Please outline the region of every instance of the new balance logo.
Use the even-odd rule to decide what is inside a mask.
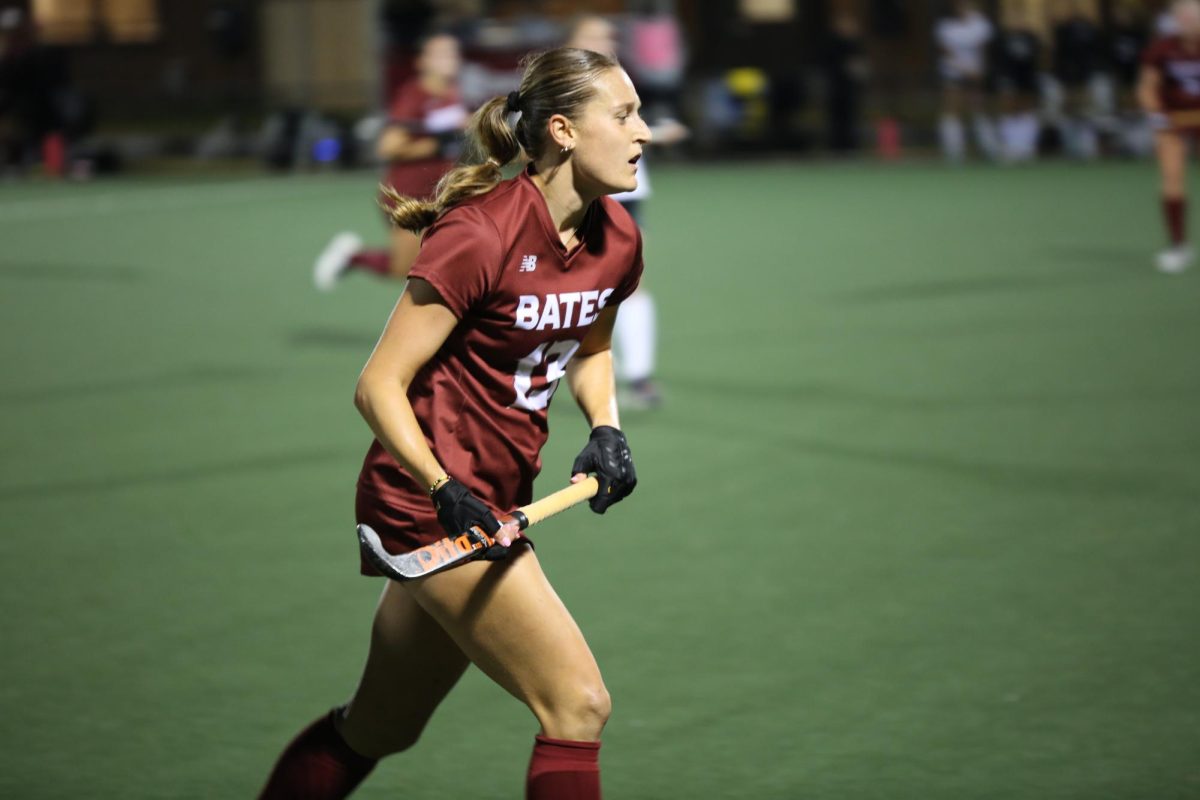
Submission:
[[[519,272],[531,272],[535,271],[537,262],[537,255],[524,255],[522,258],[519,268]]]

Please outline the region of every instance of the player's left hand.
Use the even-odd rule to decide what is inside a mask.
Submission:
[[[602,514],[613,504],[620,501],[631,493],[637,484],[636,472],[626,438],[619,429],[609,426],[598,426],[592,430],[587,444],[576,459],[572,467],[572,483],[576,483],[586,478],[588,473],[595,472],[599,485],[598,493],[588,502],[594,513]]]

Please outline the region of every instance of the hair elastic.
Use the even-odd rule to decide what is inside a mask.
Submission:
[[[513,113],[519,111],[520,95],[519,91],[512,91],[507,95],[506,108],[506,112]]]

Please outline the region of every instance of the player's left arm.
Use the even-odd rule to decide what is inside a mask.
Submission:
[[[617,308],[609,307],[601,311],[597,319],[590,327],[582,343],[566,369],[566,378],[569,387],[592,429],[588,442],[572,466],[572,483],[582,481],[588,473],[595,473],[599,483],[599,490],[589,503],[594,512],[603,514],[609,506],[629,495],[637,484],[636,472],[625,435],[620,429],[617,407],[611,343]]]
[[[610,307],[601,310],[596,320],[589,328],[582,343],[566,368],[566,378],[570,389],[589,424],[593,428],[604,425],[619,428],[611,344],[617,309]]]

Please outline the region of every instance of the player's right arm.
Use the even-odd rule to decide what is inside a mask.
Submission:
[[[512,526],[501,527],[491,510],[462,484],[448,475],[429,447],[408,398],[408,390],[415,375],[436,353],[458,323],[458,319],[430,284],[420,278],[411,278],[357,382],[355,404],[381,444],[408,473],[429,489],[441,525],[451,535],[457,535],[476,525],[481,526],[503,546],[508,546],[518,531]]]
[[[414,136],[401,124],[392,123],[385,127],[376,146],[376,153],[379,159],[388,162],[422,160],[432,158],[438,154],[440,147],[439,139],[429,136]]]
[[[415,375],[435,355],[459,321],[428,282],[415,278],[410,280],[359,378],[355,393],[355,404],[381,444],[407,472],[425,486],[431,486],[446,474],[429,447],[408,399],[408,390]]]
[[[429,490],[441,525],[452,536],[478,525],[506,547],[517,534],[516,526],[502,528],[491,510],[445,470],[429,447],[407,395],[418,372],[435,356],[473,302],[488,290],[490,269],[497,265],[499,243],[495,228],[477,212],[466,209],[445,216],[429,228],[423,240],[421,253],[410,274],[409,281],[357,383],[354,402],[382,446],[411,477]]]

